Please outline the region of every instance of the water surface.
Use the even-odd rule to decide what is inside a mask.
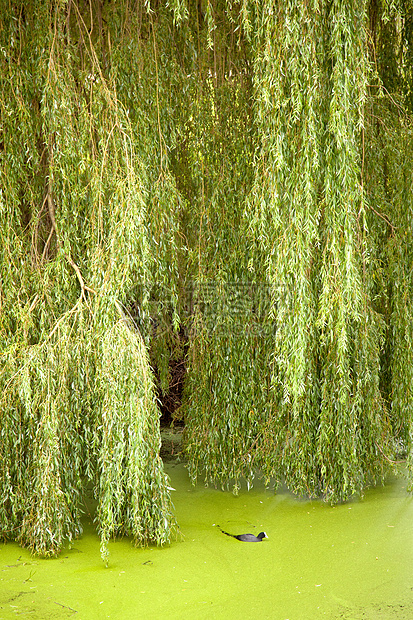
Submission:
[[[368,490],[363,499],[333,507],[318,501],[297,500],[287,492],[274,493],[257,484],[252,491],[242,490],[238,496],[201,485],[191,486],[184,465],[172,462],[165,465],[171,479],[176,513],[184,538],[165,548],[135,549],[128,539],[110,543],[110,564],[106,569],[100,559],[99,542],[90,519],[86,517],[84,536],[56,559],[47,560],[34,557],[14,543],[0,546],[0,620],[12,618],[98,620],[109,618],[117,620],[172,618],[205,619],[231,619],[316,620],[320,618],[351,620],[410,620],[413,616],[413,501],[406,491],[406,481],[402,476],[389,479],[385,486]],[[260,543],[243,543],[222,534],[214,523],[235,534],[265,530],[269,538]]]

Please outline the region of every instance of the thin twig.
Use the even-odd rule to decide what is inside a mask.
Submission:
[[[390,226],[392,230],[392,232],[395,232],[396,228],[390,221],[387,217],[376,210],[370,205],[367,206],[375,213],[375,214],[386,222],[386,224]]]
[[[61,246],[57,224],[55,214],[55,208],[50,186],[49,184],[47,192],[47,199],[49,214],[52,224],[53,229],[56,235],[56,240],[58,248],[62,247]],[[82,275],[78,266],[73,260],[70,254],[64,253],[64,256],[75,272],[81,287],[81,296],[86,300],[85,290],[96,294],[96,291],[85,285]]]
[[[55,601],[54,603],[57,605],[61,606],[62,607],[70,610],[75,613],[78,613],[78,611],[68,606],[67,606]]]
[[[150,17],[152,29],[153,41],[154,56],[155,64],[156,86],[156,91],[157,113],[157,118],[159,138],[160,154],[160,159],[161,175],[163,171],[163,139],[161,127],[160,116],[159,90],[158,64],[156,43],[155,34],[155,30],[153,20],[151,15]]]
[[[392,465],[402,464],[406,462],[406,460],[405,459],[401,460],[393,460],[388,457],[384,452],[381,446],[376,442],[375,443],[376,447],[378,448],[384,458]]]

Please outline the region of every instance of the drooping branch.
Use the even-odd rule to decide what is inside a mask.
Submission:
[[[49,182],[46,196],[48,207],[49,215],[52,225],[52,232],[53,230],[56,237],[57,248],[58,246],[59,250],[62,247],[57,224],[55,210],[55,206],[52,194],[51,186]],[[81,289],[81,297],[86,301],[86,291],[96,294],[97,293],[93,289],[86,285],[83,278],[80,270],[77,264],[73,260],[70,254],[64,251],[64,256],[75,272],[79,282]]]

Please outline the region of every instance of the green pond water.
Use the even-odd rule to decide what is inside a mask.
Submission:
[[[320,501],[299,501],[286,491],[275,494],[258,483],[251,491],[242,489],[238,496],[201,485],[192,488],[184,464],[171,461],[165,465],[171,480],[176,515],[185,539],[164,548],[135,549],[127,538],[111,543],[109,567],[105,568],[99,556],[99,541],[90,518],[86,516],[84,536],[56,559],[38,559],[14,543],[0,545],[0,619],[20,618],[49,619],[75,618],[76,620],[186,618],[305,620],[324,618],[352,620],[413,619],[413,501],[406,491],[406,481],[402,476],[389,478],[385,486],[367,490],[363,499],[332,507]],[[243,543],[222,534],[214,523],[235,534],[265,530],[269,538],[260,543]]]

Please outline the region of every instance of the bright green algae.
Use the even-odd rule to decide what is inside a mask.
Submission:
[[[406,491],[404,477],[391,478],[385,486],[368,490],[362,500],[333,507],[318,501],[299,501],[286,492],[275,494],[258,483],[251,492],[242,489],[238,496],[200,485],[192,487],[183,464],[168,463],[166,467],[171,479],[176,515],[184,537],[182,542],[173,542],[168,548],[135,549],[127,539],[110,543],[109,567],[105,568],[100,559],[98,538],[89,519],[85,521],[84,536],[56,559],[45,560],[34,557],[14,543],[0,546],[0,620],[15,618],[98,620],[109,618],[120,620],[170,618],[239,618],[286,620],[315,620],[319,618],[405,620],[413,618],[413,503]],[[270,538],[258,544],[243,543],[223,535],[214,523],[235,534],[265,530]]]

